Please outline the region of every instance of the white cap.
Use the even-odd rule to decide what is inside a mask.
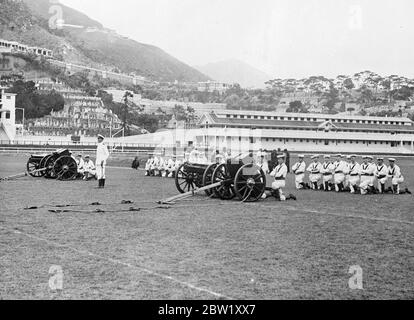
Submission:
[[[100,134],[99,133],[97,137],[103,139],[104,139],[106,138],[102,135]]]
[[[388,160],[391,162],[396,162],[396,159],[394,158],[389,158]]]

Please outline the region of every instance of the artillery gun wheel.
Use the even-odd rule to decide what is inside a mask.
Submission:
[[[195,178],[194,174],[190,173],[185,170],[185,164],[184,164],[179,167],[179,168],[176,173],[175,178],[175,182],[177,189],[180,193],[185,193],[196,189],[196,185]]]
[[[56,179],[65,181],[69,180],[73,180],[76,177],[78,169],[77,164],[75,159],[74,159],[70,156],[62,156],[55,161],[53,168],[53,172]]]
[[[27,171],[29,174],[31,176],[35,178],[42,177],[44,174],[44,172],[39,172],[41,171],[35,172],[33,172],[40,169],[41,168],[42,168],[39,162],[37,162],[30,158],[27,163]]]
[[[234,180],[231,176],[228,169],[226,164],[221,164],[217,166],[217,167],[214,171],[212,178],[212,183],[214,184],[222,181],[222,185],[213,189],[215,196],[223,200],[230,200],[234,198],[235,197],[235,193],[233,188],[233,184]]]
[[[205,187],[211,184],[212,184],[212,178],[215,170],[217,166],[217,164],[211,164],[204,172],[202,181],[203,187]],[[214,195],[213,191],[211,189],[205,191],[206,195],[210,197],[210,196]]]
[[[262,169],[255,165],[251,164],[247,164],[240,168],[237,173],[234,180],[234,189],[236,194],[240,201],[247,202],[255,202],[259,200],[262,196],[265,191],[266,187],[266,176]]]
[[[42,158],[43,168],[47,169],[44,172],[44,177],[48,179],[56,179],[56,176],[53,170],[55,162],[55,159],[53,155],[48,155],[50,156],[46,156],[43,160]]]

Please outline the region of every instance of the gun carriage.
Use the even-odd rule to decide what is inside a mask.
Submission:
[[[185,163],[179,167],[175,179],[176,187],[180,193],[192,192],[201,189],[209,196],[216,197],[225,200],[230,200],[236,198],[244,202],[254,202],[259,200],[262,196],[266,189],[266,176],[262,169],[254,164],[250,155],[241,154],[238,156],[228,160],[224,163],[205,164]]]
[[[27,173],[31,176],[36,178],[43,177],[49,179],[55,179],[64,181],[71,180],[75,179],[77,175],[78,171],[78,167],[76,161],[72,156],[71,152],[66,149],[60,149],[50,154],[36,155],[31,155],[27,163]]]

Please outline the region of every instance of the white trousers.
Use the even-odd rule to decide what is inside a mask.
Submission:
[[[296,189],[302,189],[303,187],[302,185],[304,181],[305,174],[298,174],[300,175],[296,175],[295,178]]]
[[[334,174],[334,183],[337,184],[343,183],[345,180],[345,175],[342,173],[337,173],[339,174]]]
[[[349,182],[350,186],[356,186],[360,183],[360,179],[359,176],[350,176],[349,178]]]
[[[277,180],[272,183],[272,189],[277,190],[283,188],[285,188],[286,184],[286,181],[284,180]]]
[[[102,161],[104,162],[97,162],[96,167],[96,171],[97,177],[99,180],[102,179],[106,179],[106,174],[105,176],[106,170],[106,161]]]
[[[321,178],[321,175],[319,174],[310,174],[309,177],[309,179],[312,183],[319,182]]]
[[[333,175],[323,175],[323,181],[324,183],[329,182],[331,182],[333,178]]]
[[[392,183],[393,185],[397,185],[400,184],[404,182],[404,177],[402,176],[399,178],[394,178],[392,179]]]
[[[368,189],[368,186],[373,186],[373,177],[369,176],[361,176],[360,185],[361,190],[365,190]]]

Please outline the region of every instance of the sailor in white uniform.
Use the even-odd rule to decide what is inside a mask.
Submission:
[[[171,158],[169,158],[167,162],[166,160],[166,177],[169,178],[174,177],[175,169],[175,157]]]
[[[81,154],[80,153],[77,157],[76,161],[78,174],[78,178],[82,178],[84,175],[84,161]]]
[[[96,154],[96,164],[97,168],[96,170],[97,176],[99,183],[99,188],[103,188],[105,187],[106,175],[106,164],[109,157],[109,152],[107,146],[103,143],[104,139],[104,136],[100,135],[98,135],[98,142]]]
[[[385,186],[388,179],[388,168],[384,163],[384,158],[379,157],[378,159],[377,157],[377,163],[375,172],[375,176],[377,180],[378,186],[378,192],[381,194],[385,193]]]
[[[335,190],[336,192],[340,192],[344,190],[345,175],[347,170],[347,165],[345,161],[343,161],[343,157],[341,154],[337,154],[337,159],[334,163],[334,178]]]
[[[156,156],[155,155],[152,163],[151,170],[153,174],[153,176],[157,177],[158,175],[159,177],[159,169],[160,159]]]
[[[96,169],[95,165],[92,160],[91,160],[89,155],[88,154],[85,158],[84,165],[84,180],[87,180],[96,179]]]
[[[319,155],[315,155],[310,158],[314,161],[308,166],[307,170],[310,174],[309,173],[309,178],[311,186],[311,189],[315,190],[319,190],[319,186],[318,185],[320,181],[322,176],[321,174],[322,169],[322,165],[319,161]]]
[[[335,169],[334,164],[330,161],[331,157],[329,155],[325,155],[324,158],[325,160],[323,164],[322,163],[322,168],[321,172],[323,177],[323,187],[324,191],[332,191],[331,187],[333,180],[333,173]]]
[[[154,159],[152,155],[151,155],[147,161],[146,164],[145,169],[146,171],[145,176],[151,176],[152,174],[152,167]]]
[[[399,166],[395,164],[397,159],[393,158],[389,158],[388,178],[392,179],[392,190],[394,194],[400,194],[400,184],[404,182],[404,178],[402,174]]]
[[[344,187],[345,189],[349,187],[350,181],[349,183],[350,177],[350,173],[351,157],[349,154],[346,158],[345,164],[346,164],[344,173],[345,175]]]
[[[295,176],[295,185],[297,190],[304,189],[305,187],[304,181],[306,168],[306,164],[304,160],[305,156],[301,154],[301,155],[298,156],[299,158],[298,162],[293,165],[292,170],[292,171]]]
[[[190,163],[198,163],[199,157],[199,153],[198,148],[195,148],[189,153],[188,160]]]
[[[356,160],[357,156],[355,155],[351,155],[351,161],[349,167],[349,183],[350,193],[355,194],[358,186],[360,182],[360,174],[361,168],[359,164]]]
[[[266,155],[262,153],[260,157],[260,158],[256,164],[256,165],[260,167],[266,175],[270,173],[270,172],[267,159],[266,160]]]
[[[361,179],[360,184],[361,194],[364,195],[368,194],[368,192],[372,191],[375,176],[374,175],[376,170],[376,166],[370,161],[374,158],[370,156],[366,156],[362,158],[365,160],[361,166]]]
[[[285,160],[285,156],[284,155],[280,155],[276,158],[278,159],[278,164],[275,168],[271,173],[270,176],[274,177],[275,181],[272,183],[273,195],[274,193],[276,199],[280,201],[286,201],[286,197],[283,193],[283,188],[287,187],[286,186],[286,179],[288,172],[288,168],[284,161]],[[264,200],[268,196],[265,191],[262,197]]]

